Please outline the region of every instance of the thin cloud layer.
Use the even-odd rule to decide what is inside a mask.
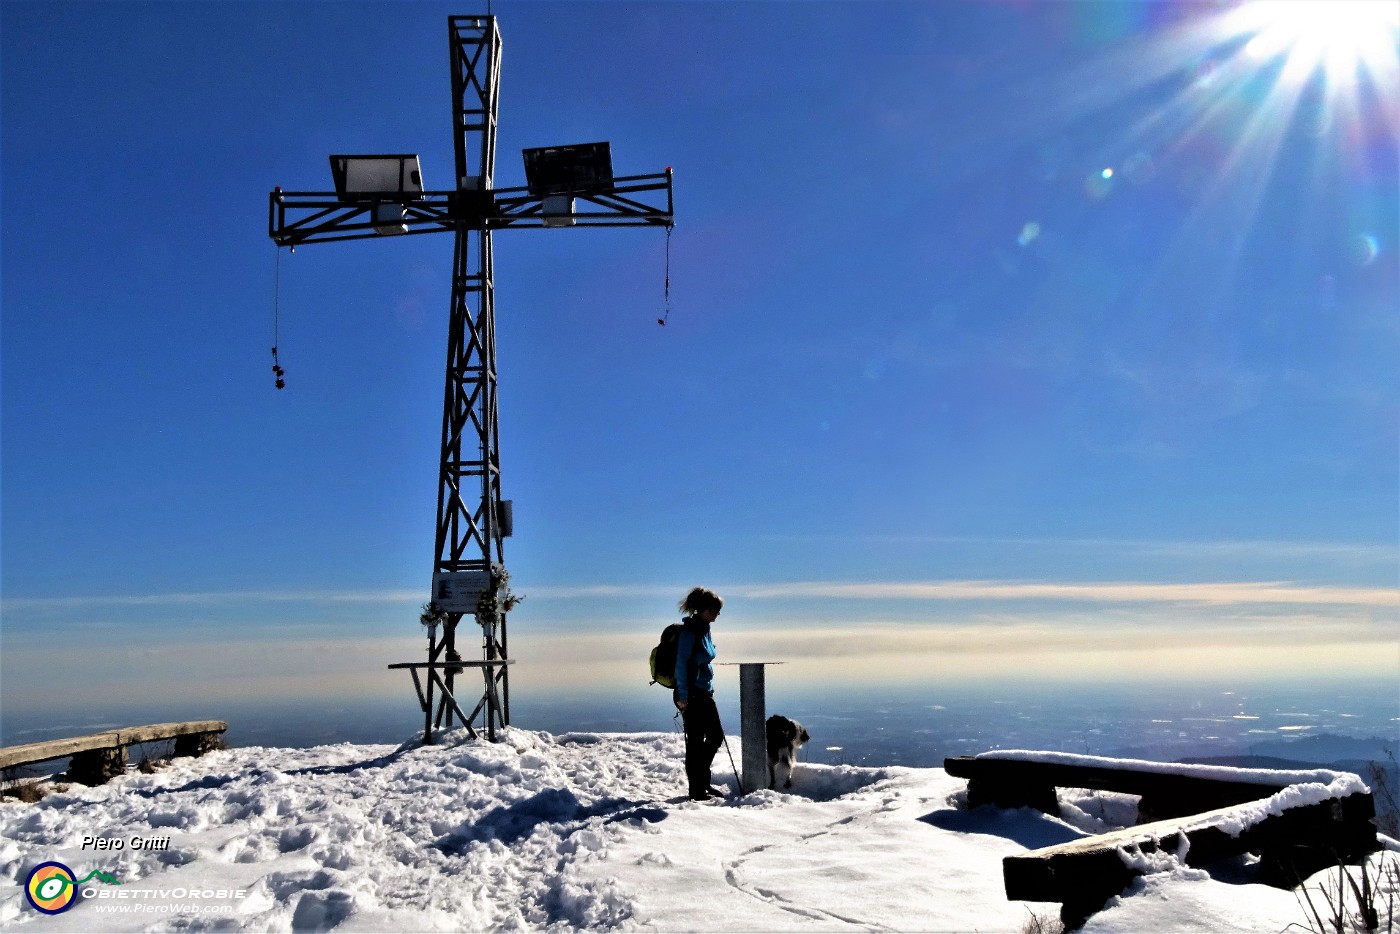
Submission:
[[[816,599],[961,601],[968,600],[1039,600],[1114,603],[1177,603],[1218,605],[1298,604],[1364,606],[1400,608],[1400,588],[1331,586],[1272,581],[1198,582],[1066,582],[998,580],[877,581],[801,581],[781,583],[717,585],[721,593],[757,600]],[[5,599],[0,606],[7,613],[24,611],[75,610],[120,606],[208,606],[242,604],[306,602],[388,604],[423,601],[422,591],[385,589],[358,591],[266,591],[77,596]],[[689,584],[648,584],[634,585],[546,586],[531,588],[528,595],[543,600],[670,598],[687,590]]]
[[[1146,582],[1084,583],[967,580],[914,582],[802,582],[735,589],[754,599],[797,598],[828,598],[874,600],[1064,600],[1115,603],[1187,603],[1216,605],[1301,604],[1400,607],[1400,589],[1303,585],[1281,582],[1159,583]]]

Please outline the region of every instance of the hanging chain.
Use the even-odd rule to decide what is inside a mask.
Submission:
[[[274,283],[274,338],[271,350],[273,361],[272,368],[275,378],[275,385],[278,390],[285,389],[285,372],[280,365],[278,351],[280,340],[280,264],[281,250],[280,246],[275,248],[276,252]]]
[[[672,230],[672,226],[668,225],[666,229],[665,262],[664,291],[664,316],[658,319],[658,325],[665,326],[669,317],[670,310],[669,287],[669,275],[670,245]]]

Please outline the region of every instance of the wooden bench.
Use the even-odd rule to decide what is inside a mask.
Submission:
[[[1001,807],[1032,807],[1050,814],[1058,814],[1057,788],[1082,788],[1117,792],[1140,796],[1139,817],[1144,821],[1189,815],[1264,798],[1294,783],[1286,778],[1273,778],[1278,774],[1259,769],[1245,781],[1240,778],[1244,770],[1205,766],[1150,769],[1150,763],[1055,754],[1053,759],[1001,758],[991,755],[945,759],[945,768],[950,775],[968,779],[968,807],[991,804]]]
[[[1047,759],[998,757],[991,755],[945,759],[945,769],[952,775],[969,779],[968,805],[1027,806],[1058,814],[1056,787],[1088,788],[1143,796],[1148,823],[1004,858],[1003,875],[1008,900],[1061,902],[1061,917],[1068,928],[1076,928],[1145,871],[1152,853],[1182,854],[1184,864],[1197,867],[1249,852],[1260,855],[1260,881],[1289,889],[1302,878],[1337,862],[1351,862],[1377,849],[1373,798],[1355,776],[1327,771],[1287,772],[1165,765],[1053,754]],[[1326,786],[1306,794],[1288,791],[1304,783]]]
[[[126,771],[126,746],[140,743],[175,739],[174,756],[198,756],[218,745],[219,735],[227,731],[228,725],[225,721],[205,720],[166,723],[124,728],[72,738],[46,741],[0,748],[0,771],[41,762],[72,757],[65,779],[87,785],[98,785]]]

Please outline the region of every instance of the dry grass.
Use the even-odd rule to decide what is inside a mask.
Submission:
[[[0,795],[7,799],[13,799],[23,803],[33,804],[39,801],[48,794],[51,789],[41,781],[26,781],[11,785],[0,791]]]
[[[142,774],[153,774],[168,766],[173,757],[175,744],[173,740],[144,743],[140,744],[141,757],[135,769]]]
[[[1306,930],[1315,934],[1396,934],[1400,929],[1400,860],[1391,853],[1383,853],[1378,861],[1365,860],[1358,866],[1338,865],[1335,876],[1327,879],[1315,888],[1303,884],[1296,892],[1307,921]]]
[[[31,804],[40,800],[53,789],[46,783],[45,779],[34,771],[22,766],[4,769],[0,776],[0,798],[9,799]]]
[[[1064,934],[1065,930],[1064,924],[1057,916],[1032,913],[1021,929],[1021,934]]]
[[[1375,798],[1386,806],[1380,810],[1375,822],[1379,831],[1394,839],[1400,839],[1400,806],[1397,802],[1397,791],[1391,784],[1390,775],[1398,768],[1394,752],[1390,752],[1388,756],[1389,770],[1380,762],[1370,762],[1369,767],[1368,783],[1371,787]]]

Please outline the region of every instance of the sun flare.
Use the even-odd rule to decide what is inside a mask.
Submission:
[[[1238,8],[1235,26],[1239,34],[1252,36],[1243,49],[1248,57],[1262,63],[1284,58],[1284,74],[1298,81],[1322,69],[1330,83],[1351,83],[1362,69],[1372,73],[1392,71],[1397,56],[1396,43],[1400,28],[1400,4],[1389,0],[1255,0]]]

